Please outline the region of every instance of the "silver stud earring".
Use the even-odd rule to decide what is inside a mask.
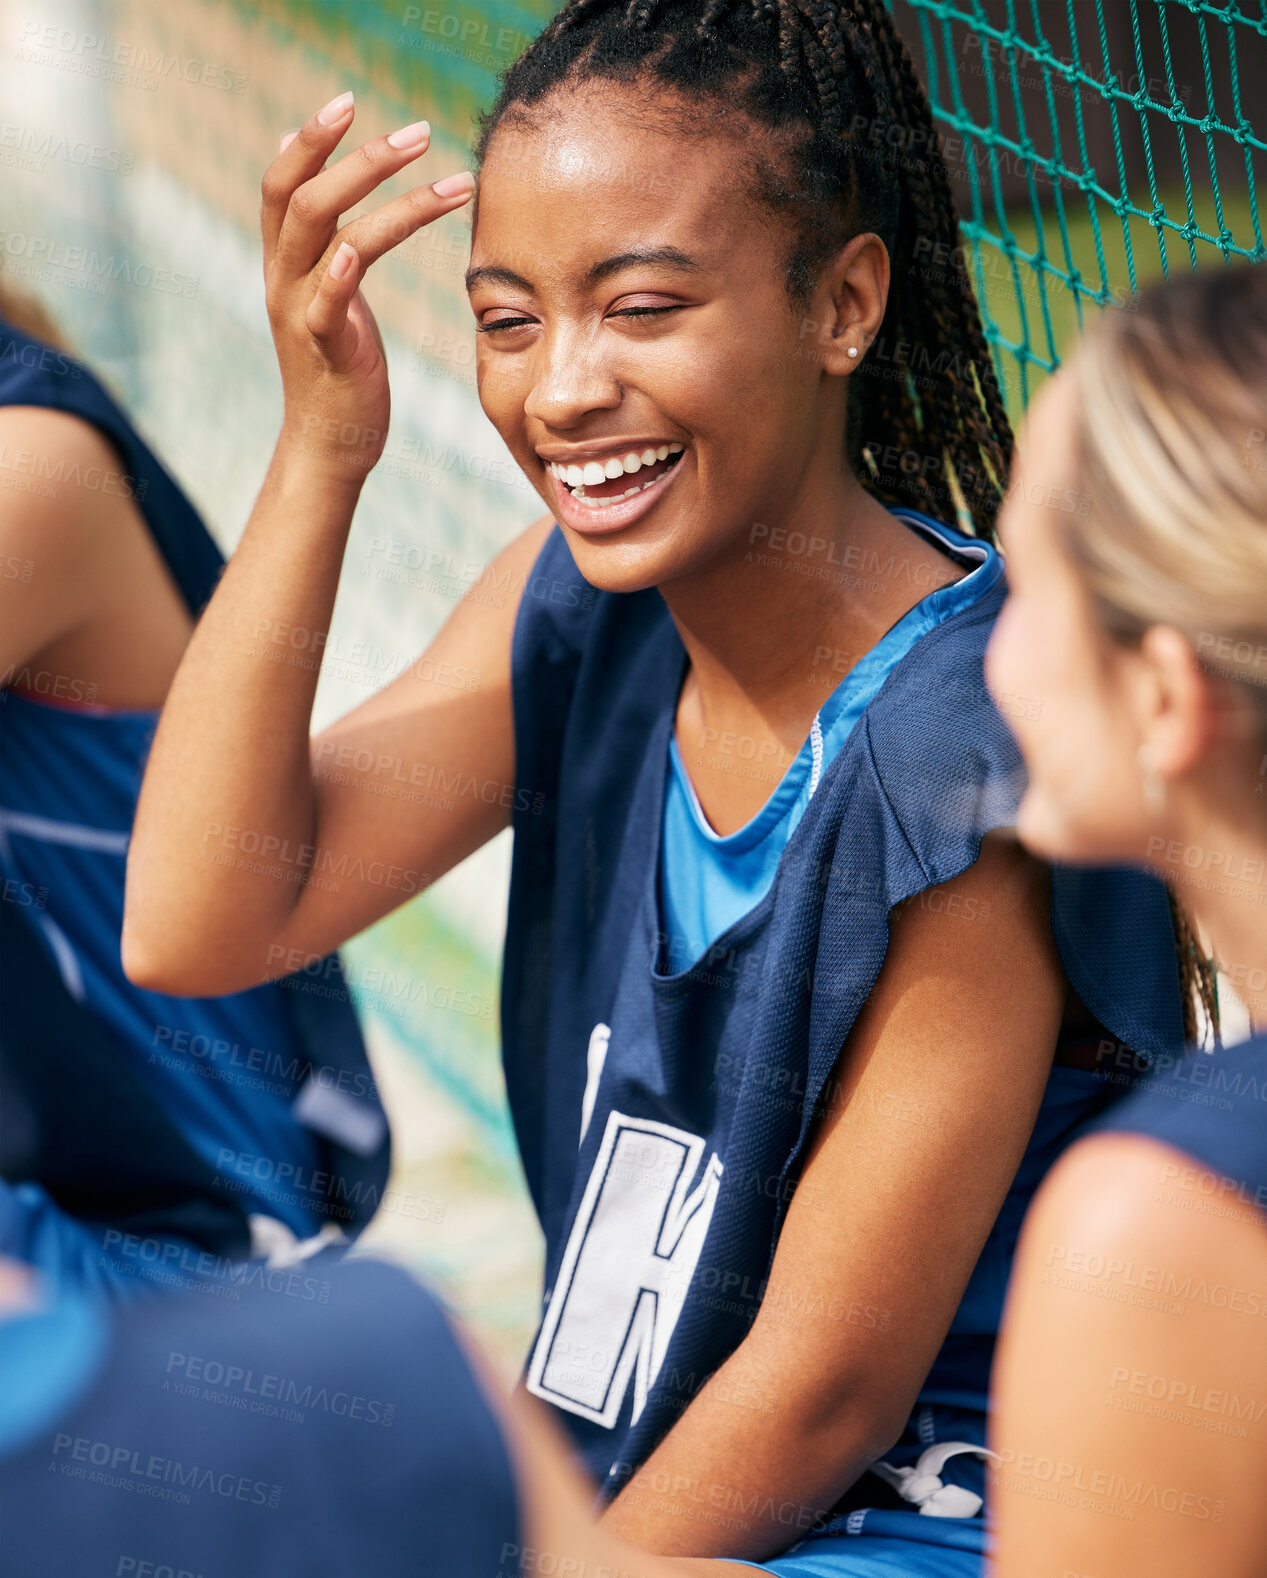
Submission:
[[[857,346],[849,346],[847,349],[847,355],[851,358],[856,358],[859,354]]]
[[[1137,761],[1143,776],[1143,796],[1146,809],[1155,814],[1163,809],[1165,801],[1165,783],[1158,770],[1154,750],[1147,744],[1142,744],[1137,753]]]

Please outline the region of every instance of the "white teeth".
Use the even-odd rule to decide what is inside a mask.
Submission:
[[[548,470],[572,486],[587,482],[592,484],[605,479],[614,479],[624,474],[632,474],[646,466],[652,465],[682,451],[684,445],[673,443],[645,449],[640,452],[633,451],[579,464],[547,463]]]
[[[685,447],[677,442],[637,452],[631,451],[619,456],[611,456],[602,461],[588,461],[582,464],[547,463],[547,470],[575,491],[572,495],[591,508],[599,508],[619,502],[656,483],[664,473],[651,480],[625,490],[621,495],[603,499],[588,499],[581,489],[587,485],[593,486],[639,470],[682,452]]]
[[[572,497],[592,509],[600,509],[623,501],[660,482],[666,473],[662,473],[655,478],[626,490],[622,494],[604,498],[589,498],[580,490],[573,493]]]

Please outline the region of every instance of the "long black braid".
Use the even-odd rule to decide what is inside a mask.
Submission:
[[[962,501],[978,534],[990,537],[1007,478],[1012,436],[964,262],[957,211],[926,96],[882,0],[570,0],[503,76],[497,102],[481,117],[474,154],[477,169],[504,118],[522,118],[551,91],[595,78],[665,85],[676,93],[645,108],[687,131],[698,124],[690,111],[708,103],[776,133],[772,156],[754,159],[754,197],[789,218],[795,238],[787,260],[785,284],[794,309],[807,307],[821,268],[852,234],[872,229],[884,239],[892,260],[892,283],[880,336],[853,376],[846,450],[856,473],[878,498],[946,517]]]

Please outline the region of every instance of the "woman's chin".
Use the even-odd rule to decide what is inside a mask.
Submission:
[[[1031,782],[1023,797],[1017,813],[1016,824],[1017,837],[1030,853],[1044,860],[1072,863],[1093,858],[1086,838],[1079,836],[1069,819],[1042,788]]]
[[[682,572],[681,544],[670,539],[667,543],[661,535],[637,535],[636,531],[592,537],[570,530],[563,524],[563,530],[576,565],[583,577],[599,591],[628,594],[661,585]]]
[[[1142,862],[1140,850],[1144,835],[1137,830],[1113,826],[1085,811],[1081,814],[1031,782],[1017,811],[1016,832],[1021,843],[1036,857],[1050,862],[1074,865],[1138,864]]]

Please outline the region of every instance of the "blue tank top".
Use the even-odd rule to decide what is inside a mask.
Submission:
[[[936,545],[965,561],[970,573],[920,599],[848,672],[817,711],[807,738],[760,810],[742,827],[727,835],[718,834],[707,821],[674,736],[670,737],[670,772],[667,784],[659,877],[667,962],[671,972],[687,969],[733,924],[758,903],[773,882],[779,860],[822,777],[888,675],[921,637],[988,590],[1002,574],[1002,560],[989,544],[967,537],[912,510],[893,510],[899,519]],[[740,748],[720,753],[725,769],[761,773],[766,742],[738,742]]]
[[[610,594],[588,586],[557,527],[544,546],[531,581],[551,594],[523,599],[511,657],[518,786],[509,916],[501,998],[506,1078],[525,1171],[547,1241],[543,1311],[524,1384],[552,1405],[608,1497],[638,1468],[709,1376],[742,1341],[761,1302],[775,1245],[816,1109],[848,1034],[882,967],[892,907],[960,874],[975,862],[984,833],[1013,819],[1023,780],[1015,743],[985,690],[981,659],[1004,592],[1001,582],[930,630],[895,665],[827,768],[783,852],[768,892],[686,972],[666,969],[657,879],[671,735],[687,656],[660,593]],[[1052,875],[1052,926],[1071,984],[1108,1033],[1147,1056],[1182,1042],[1173,934],[1163,887],[1139,872],[1056,869]],[[892,1461],[900,1466],[940,1439],[984,1441],[988,1374],[1011,1258],[1028,1199],[1054,1158],[1117,1090],[1092,1071],[1054,1067],[1026,1155]]]
[[[123,974],[120,952],[126,850],[157,712],[101,708],[85,690],[28,667],[0,677],[0,868],[12,906],[5,922],[25,925],[55,968],[38,989],[10,990],[3,1035],[6,1064],[38,1062],[53,995],[62,992],[79,1011],[80,1058],[121,1059],[155,1099],[156,1127],[164,1120],[201,1162],[205,1190],[250,1214],[274,1217],[300,1237],[331,1221],[354,1233],[374,1212],[386,1181],[390,1153],[386,1121],[336,955],[316,988],[311,973],[219,998],[175,998],[136,987]],[[38,485],[98,486],[134,499],[191,613],[198,614],[213,590],[224,562],[199,517],[110,396],[84,366],[0,321],[0,405],[43,406],[73,415],[103,431],[119,455],[119,472],[106,480],[72,476],[56,455],[6,456],[5,467]],[[145,1231],[186,1231],[192,1217],[186,1207],[144,1211]],[[109,1121],[106,1113],[84,1111],[83,1129]],[[21,1176],[41,1182],[38,1159]],[[61,1096],[69,1109],[77,1094],[71,1084]],[[93,1150],[98,1186],[103,1157]]]
[[[1138,1079],[1130,1093],[1097,1121],[1091,1132],[1128,1132],[1151,1138],[1188,1155],[1196,1164],[1234,1184],[1239,1198],[1267,1213],[1267,1035],[1259,1034],[1231,1047],[1220,1047],[1209,1053],[1195,1051],[1159,1060]]]
[[[377,1262],[308,1267],[319,1297],[278,1297],[264,1287],[245,1292],[238,1303],[186,1295],[113,1310],[70,1293],[44,1308],[0,1319],[0,1497],[7,1578],[48,1578],[55,1574],[232,1574],[239,1578],[304,1578],[323,1573],[482,1578],[518,1570],[518,1507],[509,1459],[498,1424],[435,1300],[403,1272]]]
[[[307,1073],[305,1052],[291,1020],[283,992],[271,986],[217,998],[179,998],[143,990],[125,978],[120,955],[126,855],[141,779],[158,714],[58,706],[6,689],[0,693],[0,855],[7,878],[38,897],[31,914],[47,937],[68,989],[115,1031],[118,1040],[187,1141],[251,1210],[277,1217],[301,1237],[316,1231],[325,1215],[322,1202],[309,1197],[321,1154],[317,1135],[296,1121],[290,1110]]]

